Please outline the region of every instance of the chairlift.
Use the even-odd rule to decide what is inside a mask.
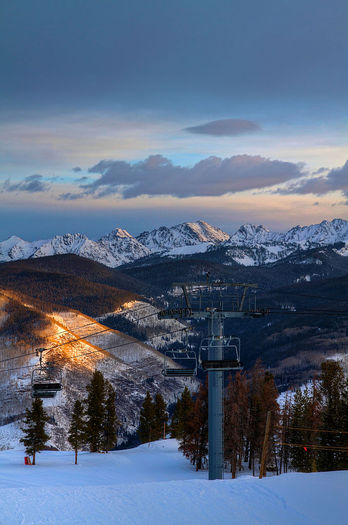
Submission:
[[[31,379],[32,393],[32,398],[53,398],[57,395],[55,394],[60,391],[62,387],[61,380],[61,373],[57,373],[53,366],[48,362],[45,367],[42,363],[42,354],[45,349],[38,349],[40,356],[39,366],[33,370]]]
[[[223,371],[240,370],[243,368],[240,360],[240,340],[238,337],[224,337],[218,338],[214,337],[206,338],[201,341],[198,361],[201,368],[206,371]],[[222,356],[218,359],[211,359],[210,355],[216,348],[222,348]]]
[[[194,377],[197,373],[197,359],[196,354],[193,350],[189,350],[185,348],[177,350],[169,350],[164,353],[164,364],[162,372],[164,376],[169,377]],[[171,361],[181,366],[179,367],[173,367],[171,362],[168,361]]]

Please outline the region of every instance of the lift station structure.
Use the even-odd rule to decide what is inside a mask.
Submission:
[[[238,337],[224,337],[224,320],[228,318],[241,319],[255,319],[265,315],[267,311],[257,309],[255,291],[257,284],[236,283],[217,281],[209,282],[209,277],[206,282],[173,283],[173,289],[182,290],[181,298],[182,302],[182,307],[163,310],[158,313],[158,319],[171,319],[182,320],[205,319],[208,323],[208,337],[203,340],[200,350],[199,361],[201,368],[208,372],[208,446],[209,468],[209,480],[223,479],[224,467],[224,455],[223,432],[224,417],[223,408],[224,371],[238,370],[242,368],[240,361],[240,343]],[[167,377],[182,377],[186,375],[183,369],[171,369]],[[234,350],[234,358],[226,355],[230,349]],[[193,375],[190,370],[189,377]]]

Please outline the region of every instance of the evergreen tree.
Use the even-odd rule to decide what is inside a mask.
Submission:
[[[181,398],[178,398],[176,402],[171,421],[170,428],[170,432],[171,438],[175,438],[178,439],[179,437],[179,433],[178,428],[179,424],[180,414]]]
[[[179,448],[188,459],[190,459],[191,463],[196,466],[197,471],[203,467],[204,458],[205,458],[208,452],[208,387],[207,389],[208,378],[204,385],[200,385],[190,420],[184,429]]]
[[[116,398],[116,393],[114,389],[110,383],[106,381],[106,391],[107,397],[105,403],[105,409],[104,432],[103,449],[107,452],[113,448],[116,444],[117,438],[117,427],[119,423],[117,419],[116,412],[115,404]]]
[[[277,469],[277,465],[274,441],[275,428],[279,421],[279,406],[277,402],[278,392],[275,385],[273,375],[269,372],[264,370],[261,363],[261,360],[257,360],[251,371],[251,377],[249,393],[249,414],[247,440],[247,445],[246,449],[249,453],[249,468],[253,470],[253,476],[255,473],[256,463],[261,461],[267,414],[269,411],[271,414],[271,420],[269,436],[269,440],[267,446],[267,462],[271,463],[276,460],[275,468]]]
[[[161,394],[157,393],[155,397],[154,406],[154,413],[155,419],[153,433],[153,440],[157,440],[162,438],[165,433],[164,429],[166,424],[168,420],[168,414],[166,410],[167,406]]]
[[[86,400],[87,407],[86,412],[87,417],[86,426],[86,441],[88,444],[91,452],[98,452],[103,449],[104,437],[105,413],[105,383],[103,375],[100,371],[96,370],[93,375],[91,382],[87,387],[88,396]]]
[[[267,460],[266,465],[271,464],[274,469],[278,472],[278,465],[274,440],[276,429],[279,423],[280,413],[279,406],[277,400],[279,394],[274,382],[274,378],[271,372],[266,371],[264,377],[262,392],[262,432],[260,437],[259,450],[259,457],[261,458],[267,414],[269,411],[271,415],[270,422],[269,436],[267,446]]]
[[[234,382],[230,374],[226,395],[224,407],[225,418],[224,421],[224,455],[225,459],[230,461],[231,467],[232,478],[236,477],[237,465],[241,470],[241,465],[244,453],[248,423],[248,389],[245,375],[238,372],[235,377]]]
[[[339,443],[341,447],[348,447],[348,378],[345,382],[344,387],[342,394],[341,401],[341,414],[342,414],[340,427],[339,427],[341,431]],[[338,464],[338,468],[341,470],[348,470],[348,453],[344,454],[341,454]]]
[[[154,434],[156,423],[154,403],[150,394],[147,390],[146,396],[143,403],[140,414],[140,420],[138,430],[138,435],[141,442],[144,443],[154,441]]]
[[[194,405],[189,389],[186,386],[177,402],[173,416],[172,420],[171,429],[171,436],[177,439],[182,441],[182,445],[184,446],[185,438],[189,425],[192,420]]]
[[[248,436],[249,458],[249,469],[252,469],[254,476],[255,474],[255,466],[257,459],[260,459],[260,452],[262,445],[262,441],[265,425],[265,415],[262,400],[264,378],[265,372],[261,364],[261,360],[257,360],[254,366],[251,370],[251,378],[249,394],[249,415]]]
[[[322,421],[322,430],[326,430],[329,432],[321,432],[320,446],[329,447],[338,447],[342,446],[342,439],[343,435],[339,432],[335,433],[334,430],[341,431],[345,415],[344,412],[344,402],[345,380],[342,366],[337,361],[329,360],[322,363],[321,367],[322,371],[320,379],[320,387],[323,398]],[[345,461],[345,456],[344,452],[339,450],[321,450],[319,457],[319,466],[320,470],[338,470]]]
[[[303,472],[311,472],[317,470],[317,458],[318,454],[315,448],[319,441],[318,431],[320,424],[321,415],[320,394],[315,381],[310,392],[306,387],[302,392],[299,388],[295,393],[293,406],[291,412],[289,438],[289,443],[293,444],[290,450],[291,465],[296,470]]]
[[[73,412],[71,419],[71,424],[69,429],[68,440],[75,452],[75,464],[77,464],[77,458],[78,450],[86,441],[86,424],[84,418],[84,409],[82,403],[78,400],[75,401]]]
[[[289,433],[290,419],[292,411],[292,407],[291,398],[286,394],[285,400],[284,404],[280,413],[280,429],[279,436],[281,443],[289,443],[290,438]],[[281,445],[279,453],[279,458],[280,462],[279,471],[280,475],[282,472],[286,473],[288,469],[290,456],[289,451],[289,445]]]
[[[45,444],[50,438],[45,432],[45,424],[49,419],[43,407],[43,403],[40,398],[36,398],[32,403],[32,410],[26,409],[26,416],[24,421],[25,427],[20,429],[25,433],[25,437],[19,440],[24,443],[26,449],[26,453],[33,456],[32,464],[35,465],[36,456],[36,452],[38,452],[44,448]]]

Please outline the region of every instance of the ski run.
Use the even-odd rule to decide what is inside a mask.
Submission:
[[[233,481],[228,473],[225,480],[208,481],[207,471],[196,472],[190,464],[177,449],[177,442],[173,439],[147,444],[131,449],[101,454],[85,452],[79,453],[77,467],[74,463],[74,452],[44,451],[37,455],[37,466],[25,466],[24,461],[24,451],[18,447],[14,450],[0,451],[0,525],[341,525],[346,522],[348,507],[347,499],[348,471],[309,473],[290,473],[279,476],[269,476],[261,480],[244,473]]]

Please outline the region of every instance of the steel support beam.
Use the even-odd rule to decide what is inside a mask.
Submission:
[[[224,469],[223,429],[224,424],[223,409],[223,371],[213,371],[208,371],[208,443],[209,465],[209,480],[219,479],[223,479]],[[209,350],[208,356],[209,360],[223,360],[223,319],[221,313],[215,311],[211,311],[211,316],[209,320],[209,336],[214,339],[214,344]]]

